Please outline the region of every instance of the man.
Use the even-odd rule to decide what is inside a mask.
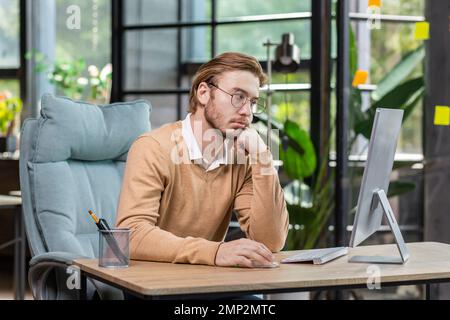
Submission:
[[[189,113],[185,120],[169,124],[140,136],[133,144],[129,151],[118,209],[117,226],[131,228],[130,253],[132,259],[142,260],[226,266],[257,267],[270,266],[273,261],[273,253],[283,249],[288,230],[288,216],[284,198],[272,160],[272,155],[256,131],[249,127],[258,105],[259,89],[265,81],[265,76],[257,60],[244,54],[229,52],[220,55],[200,67],[194,79],[190,94]],[[237,213],[238,221],[247,238],[223,243],[233,210]]]

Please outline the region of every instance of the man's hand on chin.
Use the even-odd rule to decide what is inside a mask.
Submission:
[[[248,154],[253,157],[257,156],[258,154],[266,151],[267,147],[265,143],[258,133],[254,128],[248,128],[239,130],[236,140],[235,138],[235,143],[237,147],[238,152],[245,151],[246,156]]]

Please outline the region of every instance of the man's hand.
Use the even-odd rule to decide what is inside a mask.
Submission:
[[[258,133],[254,128],[248,128],[241,131],[237,137],[237,141],[238,150],[245,150],[250,156],[255,156],[259,153],[265,152],[268,149],[265,143]]]
[[[255,241],[243,238],[241,239],[223,243],[220,245],[216,255],[215,265],[224,267],[228,266],[245,267],[252,268],[258,265],[267,266],[273,262],[274,257],[270,250],[263,244]]]

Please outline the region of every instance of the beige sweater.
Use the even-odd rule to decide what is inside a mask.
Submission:
[[[274,252],[283,249],[288,230],[288,216],[282,189],[279,183],[278,177],[270,161],[268,167],[273,169],[274,174],[261,174],[263,168],[267,169],[267,162],[250,164],[248,156],[245,164],[228,164],[207,172],[201,166],[187,162],[179,164],[172,161],[174,153],[186,160],[188,152],[181,135],[181,120],[164,126],[141,136],[135,141],[129,151],[119,203],[116,226],[131,228],[130,245],[130,254],[132,259],[141,260],[214,265],[217,251],[226,234],[233,208],[237,213],[238,221],[247,238],[263,243]],[[265,156],[272,157],[268,151]]]

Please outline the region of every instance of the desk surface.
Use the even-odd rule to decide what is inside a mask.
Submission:
[[[14,191],[10,191],[9,194],[10,196],[21,197],[21,191],[19,190],[12,190]]]
[[[145,296],[155,296],[214,293],[226,292],[283,290],[307,288],[360,285],[366,284],[369,275],[368,268],[369,264],[357,263],[349,263],[347,259],[354,255],[399,255],[395,245],[379,245],[353,248],[349,249],[349,255],[342,257],[323,265],[301,264],[281,264],[280,268],[270,269],[253,269],[181,264],[160,263],[154,262],[132,261],[129,268],[112,270],[98,267],[98,259],[81,259],[74,261],[86,275],[113,283]],[[379,265],[381,277],[381,285],[388,282],[395,283],[402,282],[425,281],[450,278],[450,245],[433,242],[407,244],[411,256],[409,261],[404,265]],[[287,251],[276,254],[276,261],[299,251]]]
[[[10,206],[18,206],[22,204],[22,200],[21,198],[16,196],[12,196],[0,195],[0,206],[5,206],[3,207]]]

